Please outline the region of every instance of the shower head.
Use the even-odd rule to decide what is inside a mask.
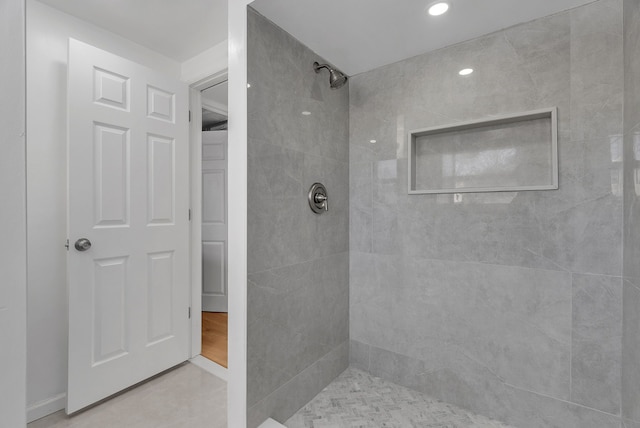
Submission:
[[[335,69],[327,64],[319,64],[318,62],[314,62],[313,66],[316,73],[319,73],[322,68],[326,68],[330,74],[330,79],[329,81],[331,89],[337,89],[343,86],[347,82],[348,78],[345,74],[340,71]]]

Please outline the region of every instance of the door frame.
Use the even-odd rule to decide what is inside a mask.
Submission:
[[[228,79],[228,70],[225,63],[225,68],[190,85],[190,95],[189,106],[191,114],[191,120],[189,124],[190,144],[190,208],[191,212],[190,253],[191,288],[191,333],[189,355],[191,359],[201,354],[202,320],[202,248],[201,244],[202,238],[202,109],[203,105],[201,91],[209,87],[223,82]],[[221,370],[220,374],[226,374],[227,369],[219,365]]]
[[[228,135],[229,139],[228,154],[228,209],[229,213],[228,234],[229,335],[228,339],[229,359],[229,368],[227,388],[228,427],[247,427],[247,385],[248,347],[247,326],[248,298],[247,294],[248,278],[247,250],[248,244],[248,206],[247,202],[248,184],[248,147],[247,140],[248,112],[247,93],[248,89],[247,54],[247,7],[253,0],[228,0],[228,11],[229,48],[228,57],[229,81],[229,95],[228,104],[229,118]]]
[[[228,427],[247,427],[247,421],[247,159],[247,85],[247,7],[253,0],[228,0],[228,54],[208,59],[203,67],[209,72],[206,78],[196,81],[184,80],[196,94],[190,100],[190,107],[195,115],[201,114],[200,105],[193,107],[200,97],[199,90],[225,79],[229,80],[229,96],[228,107],[229,117],[228,182],[229,195],[228,204],[228,285],[229,311],[228,340],[229,366],[227,370],[227,409]],[[201,346],[201,309],[200,282],[194,278],[201,278],[201,137],[199,129],[191,143],[191,209],[196,218],[192,217],[191,227],[192,317],[191,353],[195,356],[199,355]],[[198,285],[194,293],[194,283]]]

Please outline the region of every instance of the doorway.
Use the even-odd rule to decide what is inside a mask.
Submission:
[[[227,95],[228,87],[227,80],[214,84],[201,91],[202,107],[202,219],[201,223],[202,237],[202,330],[201,355],[224,368],[228,368],[228,318],[227,241],[228,237],[227,224],[228,213],[227,206],[227,153],[228,137],[227,133],[228,113],[227,109],[228,99]]]

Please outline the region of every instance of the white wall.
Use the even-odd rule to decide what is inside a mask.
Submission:
[[[0,237],[0,271],[2,276],[0,281],[0,427],[20,427],[25,425],[25,406],[26,300],[25,159],[25,91],[24,68],[24,0],[2,0],[0,4],[0,91],[2,98],[0,105],[0,141],[2,153],[0,157]]]
[[[28,142],[27,149],[28,267],[28,323],[27,398],[30,420],[63,408],[65,401],[67,374],[67,326],[66,251],[63,245],[66,239],[66,83],[67,45],[69,36],[75,38],[178,78],[181,76],[181,65],[148,49],[33,0],[27,0],[27,92]]]

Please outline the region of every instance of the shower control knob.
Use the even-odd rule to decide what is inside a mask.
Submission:
[[[319,214],[325,211],[328,211],[328,195],[326,189],[323,184],[319,183],[314,183],[311,187],[308,194],[308,201],[311,209],[314,213]]]
[[[328,212],[328,200],[327,196],[321,193],[316,193],[314,197],[315,202],[323,205],[326,212],[327,210]]]

